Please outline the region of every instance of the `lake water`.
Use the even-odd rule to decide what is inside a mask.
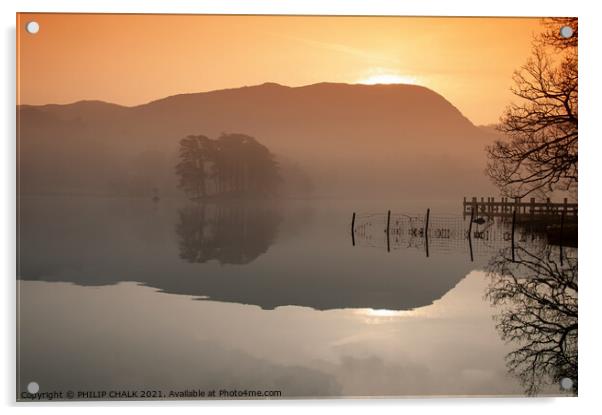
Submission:
[[[559,356],[543,356],[559,362],[557,370],[542,369],[533,379],[520,378],[520,365],[509,366],[508,356],[522,356],[528,366],[530,354],[511,355],[532,339],[507,339],[500,326],[508,312],[528,317],[534,305],[524,301],[495,303],[495,293],[533,281],[525,264],[554,265],[553,278],[562,279],[568,268],[574,281],[574,295],[565,293],[557,300],[576,306],[576,250],[564,248],[562,265],[558,268],[559,248],[546,246],[539,238],[517,230],[516,280],[503,277],[509,246],[507,225],[498,222],[475,225],[473,230],[488,240],[467,240],[464,233],[471,220],[461,217],[461,201],[367,201],[327,200],[231,203],[195,205],[186,201],[88,197],[21,197],[19,209],[18,310],[18,399],[28,400],[25,392],[30,381],[38,382],[41,392],[73,391],[76,399],[108,398],[101,391],[154,391],[164,398],[171,392],[189,394],[193,391],[216,391],[216,398],[249,391],[280,391],[280,398],[321,397],[524,395],[535,382],[539,395],[567,395],[577,390],[561,390],[557,379],[576,376],[576,350],[569,354],[561,341]],[[426,208],[430,208],[431,237],[427,248],[424,238],[410,230],[424,226]],[[576,335],[571,310],[565,315],[549,317]],[[388,244],[385,230],[387,210],[393,210]],[[351,237],[351,213],[357,211],[355,241]],[[544,283],[535,279],[535,290]]]

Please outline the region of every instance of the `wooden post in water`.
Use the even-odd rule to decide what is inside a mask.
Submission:
[[[516,210],[513,210],[512,222],[511,239],[512,260],[514,263],[515,259],[515,228],[516,214]]]
[[[425,242],[426,252],[426,256],[429,257],[429,252],[428,235],[428,231],[430,212],[430,208],[427,208],[426,216],[425,231],[424,229],[425,235]]]
[[[474,260],[473,256],[472,241],[472,235],[471,235],[473,219],[474,219],[474,212],[475,211],[471,212],[471,216],[470,221],[468,233],[469,246],[471,262],[475,261]]]
[[[355,219],[356,218],[356,214],[357,213],[353,212],[351,226],[352,245],[353,246],[355,246],[354,227]]]
[[[392,211],[388,210],[387,219],[386,238],[387,236],[387,252],[390,252],[390,220],[391,212]]]

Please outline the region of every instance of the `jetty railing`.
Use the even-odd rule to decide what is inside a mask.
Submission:
[[[514,213],[518,216],[523,216],[527,215],[534,216],[549,216],[564,215],[566,217],[574,216],[576,219],[578,212],[578,203],[569,203],[566,197],[561,203],[551,202],[549,198],[544,201],[537,201],[532,197],[527,203],[520,198],[512,198],[504,197],[496,201],[494,197],[481,198],[473,197],[470,201],[464,196],[463,205],[463,211],[465,216],[469,216],[474,213],[479,215],[488,216],[506,216],[511,217]]]

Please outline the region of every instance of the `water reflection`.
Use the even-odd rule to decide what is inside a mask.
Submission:
[[[496,326],[503,340],[510,342],[518,347],[506,356],[508,370],[519,378],[528,395],[536,395],[545,384],[559,384],[564,377],[572,380],[572,393],[576,395],[578,390],[577,372],[578,307],[577,297],[578,287],[577,262],[576,251],[570,249],[564,252],[565,257],[562,263],[558,248],[547,245],[537,250],[520,247],[515,248],[514,259],[508,249],[501,250],[489,263],[488,274],[492,280],[485,294],[494,305],[501,306],[502,310],[496,318],[497,322]]]
[[[179,240],[180,258],[191,263],[204,263],[210,260],[216,260],[221,264],[247,264],[266,252],[274,241],[281,217],[278,213],[260,206],[253,206],[214,204],[210,205],[200,204],[185,207],[179,210],[178,215],[179,219],[175,227]]]
[[[20,200],[19,257],[21,332],[20,357],[21,388],[31,379],[60,388],[153,387],[243,387],[283,388],[288,396],[329,396],[454,394],[494,395],[523,393],[518,378],[508,376],[503,357],[510,352],[509,369],[519,375],[533,358],[522,351],[527,344],[538,345],[543,339],[561,339],[551,330],[572,325],[564,310],[519,291],[536,285],[551,287],[557,300],[568,302],[576,320],[576,250],[565,249],[564,265],[559,265],[559,249],[547,247],[546,239],[519,228],[516,235],[516,263],[511,263],[505,222],[475,224],[472,233],[476,257],[470,263],[467,222],[452,216],[430,218],[430,256],[426,257],[425,240],[393,216],[390,234],[391,252],[387,252],[384,227],[375,225],[368,244],[359,236],[355,247],[349,240],[349,207],[342,203],[224,204],[194,205],[163,199],[158,203],[137,200],[89,198],[24,198]],[[576,381],[576,325],[563,339],[542,352],[548,363],[524,382],[528,393],[558,394],[557,379],[566,376]],[[500,310],[524,317],[506,317],[512,322],[541,318],[551,323],[536,334],[534,323],[499,333],[511,343],[504,344],[490,319],[495,310],[482,295],[486,288]],[[574,274],[574,299],[568,282],[564,296],[558,272]],[[503,287],[510,293],[494,300],[494,287]],[[65,367],[76,367],[77,371],[56,375]],[[78,343],[70,342],[72,332],[78,333]],[[137,324],[151,319],[154,326]],[[530,284],[509,290],[514,284]]]
[[[485,295],[499,310],[496,327],[502,339],[518,347],[506,356],[508,371],[517,376],[528,395],[537,395],[542,388],[560,384],[562,379],[569,379],[569,392],[577,396],[578,387],[577,358],[578,318],[577,295],[578,282],[577,273],[577,249],[549,244],[550,226],[532,226],[528,223],[522,223],[516,230],[510,221],[500,218],[488,218],[472,224],[456,216],[430,217],[430,228],[423,215],[385,214],[358,215],[358,225],[352,231],[354,235],[353,245],[376,248],[382,251],[411,250],[423,251],[426,257],[433,252],[444,255],[453,252],[463,253],[484,266],[491,281]],[[374,310],[376,314],[395,315],[391,310]],[[552,234],[552,241],[561,241],[566,238]]]
[[[429,254],[462,254],[472,262],[484,263],[500,249],[511,246],[513,237],[515,242],[527,246],[540,246],[548,243],[546,232],[523,224],[517,225],[514,233],[512,229],[512,222],[508,218],[494,217],[480,218],[472,222],[465,217],[458,215],[429,215],[428,224],[425,214],[406,214],[402,213],[380,214],[358,214],[353,231],[354,239],[352,244],[361,247],[372,247],[394,252],[400,250],[411,248]]]
[[[308,215],[308,204],[304,202],[277,205],[265,203],[184,205],[179,201],[162,200],[158,205],[145,200],[88,198],[47,198],[21,198],[20,226],[19,279],[55,282],[69,282],[85,286],[97,286],[132,281],[155,288],[166,293],[187,295],[199,299],[255,305],[265,309],[296,305],[321,310],[349,308],[383,310],[407,310],[428,305],[441,298],[475,267],[455,252],[431,262],[419,252],[407,250],[394,256],[383,252],[354,249],[347,241],[347,207],[339,203],[310,204],[312,213]]]

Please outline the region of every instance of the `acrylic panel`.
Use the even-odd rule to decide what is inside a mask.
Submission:
[[[17,400],[292,399],[304,398],[480,396],[576,396],[578,391],[577,256],[578,23],[576,18],[493,18],[427,17],[79,14],[17,14],[17,149],[18,155]]]

